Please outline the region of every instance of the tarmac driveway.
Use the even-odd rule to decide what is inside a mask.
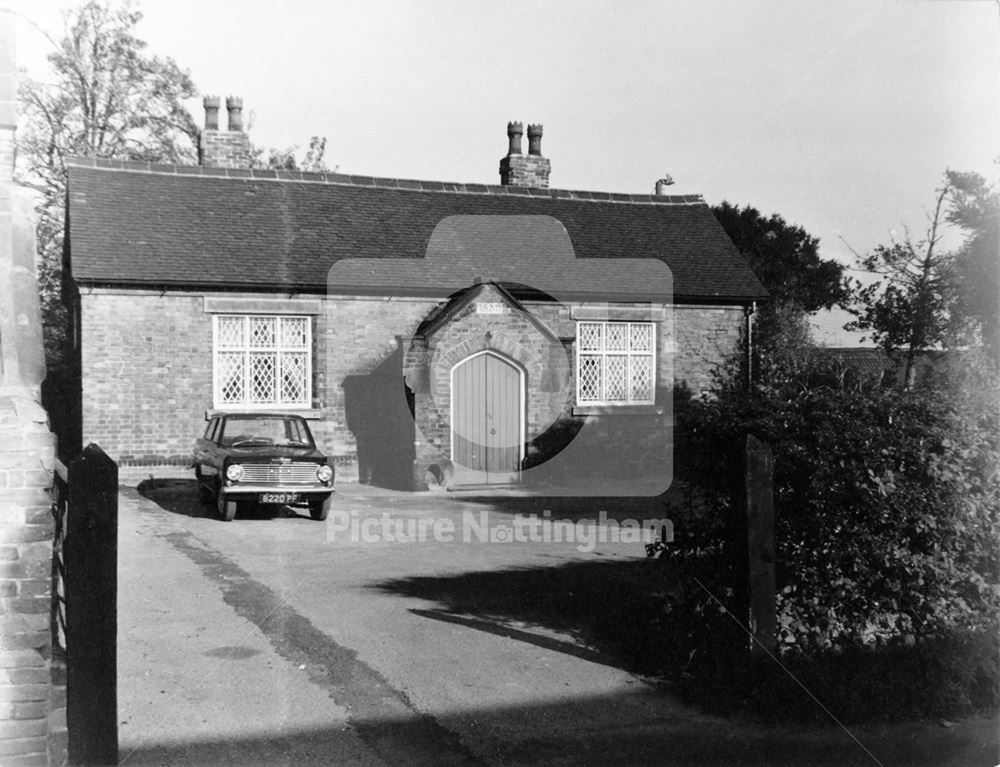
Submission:
[[[541,525],[523,527],[530,500],[509,494],[487,499],[342,488],[329,521],[321,523],[287,509],[221,522],[198,503],[193,481],[166,481],[121,492],[119,543],[119,666],[120,752],[121,764],[554,765],[809,765],[992,765],[998,762],[996,721],[970,720],[948,728],[929,722],[878,728],[772,728],[700,714],[660,688],[623,670],[610,658],[581,644],[569,627],[513,621],[508,616],[454,611],[451,590],[474,589],[487,602],[490,589],[521,589],[529,576],[534,586],[559,569],[635,562],[644,555],[641,543],[598,540],[600,531],[585,513],[554,542]]]

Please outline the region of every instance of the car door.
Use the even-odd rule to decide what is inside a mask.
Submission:
[[[206,477],[213,477],[217,472],[215,455],[218,433],[220,429],[221,419],[217,417],[212,417],[209,422],[204,435],[196,440],[194,451],[193,461],[197,473]]]

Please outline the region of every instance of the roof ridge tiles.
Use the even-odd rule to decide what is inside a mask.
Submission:
[[[282,183],[312,183],[430,193],[512,196],[609,203],[669,205],[705,205],[705,200],[701,194],[676,194],[664,195],[625,193],[554,188],[521,187],[469,182],[458,182],[392,178],[330,172],[310,172],[290,170],[227,168],[88,157],[71,156],[66,159],[66,165],[74,167],[165,175],[267,181]]]

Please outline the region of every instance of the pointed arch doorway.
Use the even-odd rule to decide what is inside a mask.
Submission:
[[[476,353],[456,364],[451,371],[451,451],[455,485],[494,484],[510,484],[518,481],[524,448],[525,372],[512,360],[492,350]]]

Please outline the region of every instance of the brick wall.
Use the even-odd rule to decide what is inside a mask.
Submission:
[[[65,692],[60,675],[52,664],[50,625],[53,523],[49,491],[54,473],[55,441],[48,428],[45,411],[32,399],[0,396],[0,488],[0,604],[2,608],[0,639],[0,763],[7,765],[49,764],[48,748],[51,714],[53,735],[53,764],[65,763]],[[57,674],[53,687],[51,674]]]
[[[326,300],[323,316],[317,321],[316,341],[317,360],[314,393],[322,415],[314,430],[329,454],[337,457],[338,478],[349,481],[358,480],[358,443],[356,435],[348,425],[354,426],[354,414],[347,411],[347,396],[353,385],[366,387],[365,377],[375,373],[375,378],[386,380],[382,388],[388,398],[403,397],[402,363],[398,337],[411,335],[438,302],[433,300],[406,298],[380,299],[331,296]],[[399,401],[381,403],[387,408],[401,406]],[[393,381],[399,382],[398,390]]]
[[[187,466],[193,440],[204,431],[206,410],[212,409],[212,326],[203,293],[99,290],[84,290],[80,297],[84,443],[97,442],[123,467]],[[426,299],[312,296],[322,307],[313,325],[314,360],[312,426],[320,447],[335,460],[340,481],[358,479],[356,426],[345,403],[352,383],[364,388],[366,377],[374,375],[402,399],[403,353],[398,336],[410,337],[440,302]],[[715,371],[736,352],[744,321],[741,307],[677,306],[658,330],[658,388],[670,389],[675,382],[695,394],[713,388]],[[565,393],[532,386],[529,402],[529,427],[533,436],[551,421],[547,410],[570,405]],[[525,305],[558,337],[571,339],[575,334],[574,307],[531,302]],[[513,346],[503,352],[527,365],[532,382],[543,377],[541,366]],[[446,431],[427,426],[428,436],[441,448],[448,448]],[[467,333],[482,336],[482,316],[467,323]],[[528,339],[538,332],[527,324],[518,331]],[[211,295],[252,299],[260,295],[227,293]],[[454,339],[456,348],[469,339]],[[670,401],[666,394],[657,400]]]
[[[213,408],[212,373],[212,315],[205,311],[205,296],[253,299],[255,294],[217,294],[103,289],[83,290],[80,299],[83,444],[96,441],[128,474],[128,466],[138,466],[150,474],[169,466],[180,470],[189,465],[192,442],[205,431],[205,412]],[[311,426],[319,446],[336,461],[339,479],[357,479],[356,442],[346,423],[344,381],[350,377],[369,374],[397,350],[396,334],[412,331],[437,302],[424,300],[358,300],[312,296],[323,301],[323,311],[313,319],[314,376]]]
[[[193,442],[205,429],[204,412],[212,407],[212,325],[200,295],[141,292],[86,291],[80,296],[83,444],[98,443],[114,461],[124,465],[187,465]]]

